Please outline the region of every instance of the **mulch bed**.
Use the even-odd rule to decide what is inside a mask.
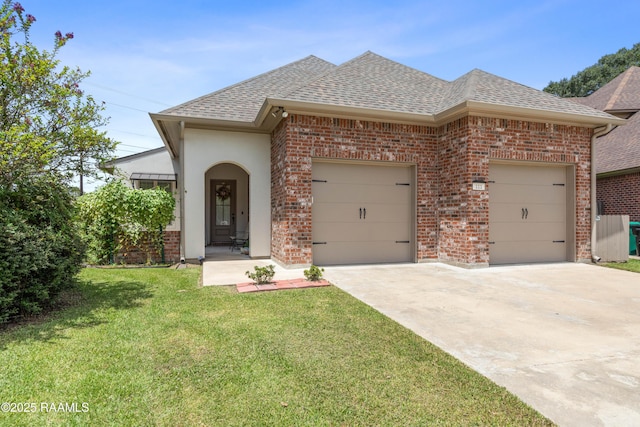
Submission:
[[[236,285],[236,288],[239,293],[257,292],[264,291],[271,291],[289,289],[295,289],[317,287],[330,286],[330,283],[325,280],[310,281],[303,279],[293,279],[289,280],[280,280],[265,284],[257,284],[254,282],[241,283]]]

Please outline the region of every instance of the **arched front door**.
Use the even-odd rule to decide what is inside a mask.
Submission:
[[[211,210],[211,224],[210,226],[211,234],[210,238],[213,245],[228,244],[231,236],[235,235],[236,229],[236,201],[237,197],[236,184],[236,180],[212,180],[210,187],[211,189],[211,195],[210,199],[212,203]]]
[[[207,245],[231,245],[231,236],[248,231],[249,219],[249,176],[245,170],[235,164],[227,163],[221,163],[209,169],[205,175],[206,195],[206,222],[205,233]]]

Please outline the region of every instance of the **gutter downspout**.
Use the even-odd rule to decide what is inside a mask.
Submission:
[[[185,122],[180,120],[179,159],[180,166],[179,185],[179,189],[180,195],[179,199],[180,205],[180,262],[185,263],[186,244],[185,239],[185,186],[184,182],[185,178],[185,162],[184,155],[185,151],[184,144],[184,138]]]
[[[597,212],[596,175],[596,139],[599,137],[608,133],[612,130],[613,126],[610,122],[603,128],[596,129],[593,134],[591,140],[591,196],[590,194],[591,202],[591,258],[594,263],[598,262],[601,258],[596,255],[597,247],[597,241],[596,222]]]

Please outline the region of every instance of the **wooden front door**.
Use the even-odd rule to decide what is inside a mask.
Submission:
[[[234,235],[236,230],[236,180],[211,180],[211,240],[212,244],[217,245],[230,244],[232,239],[229,237]]]

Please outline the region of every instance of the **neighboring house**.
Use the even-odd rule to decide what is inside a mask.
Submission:
[[[606,112],[615,116],[627,119],[627,123],[598,138],[596,144],[597,197],[600,214],[615,215],[629,215],[631,221],[640,221],[640,113],[640,67],[632,66],[613,80],[589,96],[582,98],[572,98],[577,102]]]
[[[591,260],[591,231],[595,216],[591,204],[591,137],[609,124],[622,124],[625,120],[475,69],[451,83],[369,52],[338,66],[312,56],[166,110],[150,115],[172,159],[178,163],[178,190],[181,202],[181,252],[188,260],[204,256],[206,245],[227,244],[232,233],[249,230],[249,249],[251,257],[268,257],[285,266],[359,263],[440,261],[469,267],[508,263]]]
[[[141,189],[148,189],[160,187],[177,196],[177,163],[170,156],[165,146],[140,153],[119,158],[104,164],[102,168],[115,176],[119,177],[132,188]],[[166,262],[178,262],[180,258],[180,217],[179,198],[176,197],[175,219],[165,228],[165,240],[164,249]],[[127,254],[126,261],[134,263],[146,261],[146,253],[140,248],[127,248]],[[160,262],[159,254],[156,254],[155,261]]]

